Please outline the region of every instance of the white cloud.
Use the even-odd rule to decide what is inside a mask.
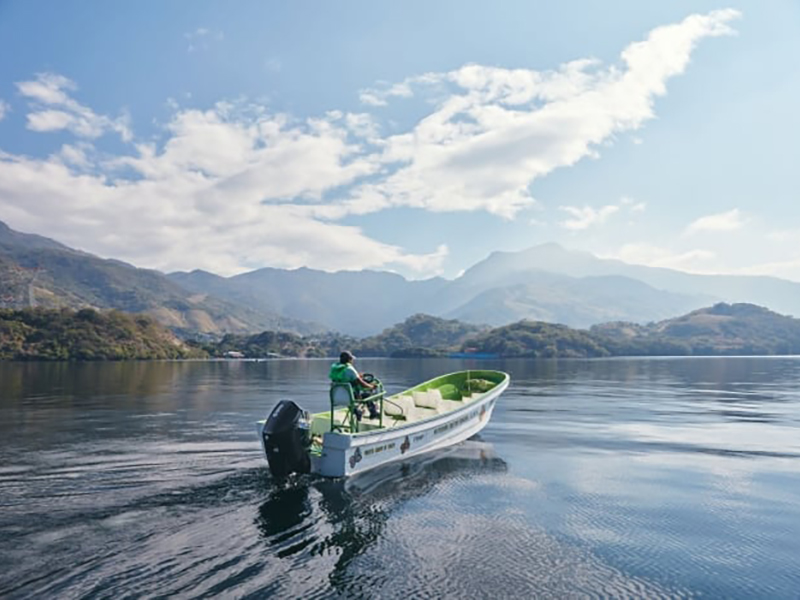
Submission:
[[[12,226],[52,237],[85,250],[165,270],[199,268],[227,274],[265,265],[330,269],[374,267],[395,268],[427,275],[438,272],[448,252],[443,244],[430,253],[415,254],[374,239],[357,227],[334,222],[339,218],[403,206],[438,212],[483,210],[508,219],[534,204],[529,184],[555,170],[596,154],[620,132],[636,130],[652,117],[654,99],[665,93],[666,80],[686,69],[693,47],[701,38],[732,33],[726,23],[739,15],[736,11],[717,11],[653,30],[645,40],[626,47],[618,65],[605,66],[594,60],[578,60],[548,72],[468,65],[447,73],[429,73],[361,92],[375,106],[397,98],[432,100],[427,115],[406,131],[382,137],[380,124],[372,114],[331,111],[319,118],[302,119],[271,113],[263,106],[221,102],[207,110],[181,109],[175,104],[162,143],[136,141],[125,154],[104,158],[87,145],[67,144],[46,158],[37,159],[0,153],[0,212]],[[66,130],[89,140],[114,130],[125,140],[134,140],[127,118],[100,116],[71,97],[77,85],[62,75],[46,73],[16,85],[32,105],[27,128],[36,131]],[[574,228],[599,223],[621,210],[642,211],[645,204],[621,200],[619,204],[597,208],[564,207]],[[205,27],[185,35],[191,46],[224,38]]]
[[[632,212],[639,213],[645,211],[646,207],[646,202],[638,202],[632,198],[625,196],[620,199],[620,207],[626,207]]]
[[[91,162],[87,155],[87,151],[90,152],[94,150],[92,146],[88,144],[82,144],[76,145],[64,144],[55,157],[59,158],[64,164],[79,168],[87,168],[91,167]]]
[[[411,87],[411,83],[419,82],[419,78],[413,78],[411,80],[397,84],[390,84],[384,81],[381,88],[372,88],[359,91],[359,98],[362,103],[371,106],[387,106],[389,98],[396,97],[411,98],[413,94]]]
[[[772,242],[780,244],[789,243],[795,245],[797,240],[800,240],[800,229],[781,229],[767,232],[766,237]]]
[[[732,231],[740,229],[743,227],[746,221],[738,209],[733,209],[726,212],[709,215],[699,218],[688,225],[685,231],[686,233],[709,232]]]
[[[44,110],[28,114],[28,129],[39,132],[43,132],[56,131],[80,125],[72,114],[63,111],[55,110]],[[94,129],[88,128],[89,133],[94,133]]]
[[[625,244],[616,252],[605,256],[605,258],[615,258],[628,263],[667,268],[699,273],[708,272],[714,272],[710,264],[716,257],[715,252],[705,249],[694,249],[678,252],[665,248],[647,244]]]
[[[582,207],[570,206],[562,206],[558,208],[567,213],[572,217],[558,223],[564,228],[575,231],[588,229],[590,227],[598,226],[606,222],[613,215],[618,213],[624,209],[632,213],[639,213],[645,210],[645,203],[641,202],[637,202],[628,197],[622,197],[617,205],[606,205],[597,209],[587,205]]]
[[[392,268],[426,277],[440,272],[448,249],[443,245],[426,254],[412,254],[397,246],[372,239],[358,227],[335,224],[317,218],[310,201],[319,202],[323,193],[374,171],[379,163],[358,153],[358,146],[348,141],[347,118],[341,127],[326,121],[291,122],[287,117],[256,111],[248,118],[225,103],[207,111],[185,110],[176,113],[168,126],[168,140],[161,146],[137,143],[134,155],[103,160],[87,145],[67,145],[45,160],[0,153],[0,212],[13,227],[50,236],[77,248],[163,270],[203,268],[226,275],[265,265],[293,268],[305,265],[323,269]],[[121,168],[135,171],[135,176],[122,176]]]
[[[354,211],[378,210],[393,205],[415,206],[433,211],[485,210],[507,218],[534,204],[528,186],[558,168],[571,166],[583,158],[598,155],[600,145],[609,143],[620,132],[637,130],[652,116],[654,99],[666,93],[666,80],[683,72],[689,62],[691,52],[699,39],[733,33],[726,23],[740,15],[736,10],[722,10],[703,15],[693,15],[677,24],[656,28],[642,41],[629,45],[621,54],[621,64],[604,67],[596,60],[577,60],[550,72],[469,65],[448,73],[430,73],[377,89],[363,90],[360,98],[368,105],[384,105],[390,97],[433,94],[437,107],[410,131],[387,138],[382,160],[398,169],[382,181],[366,185],[354,193],[347,205]]]
[[[77,89],[75,83],[63,76],[52,73],[40,73],[35,80],[21,82],[17,83],[17,88],[22,95],[46,105],[66,105],[72,102],[65,90],[72,91]]]
[[[5,102],[1,99],[0,100],[0,122],[10,110],[10,106]]]
[[[736,273],[750,275],[761,275],[778,277],[795,281],[800,281],[800,256],[796,256],[786,260],[762,263],[738,269]]]
[[[362,138],[374,144],[380,144],[379,133],[380,125],[376,119],[369,113],[344,113],[341,111],[333,110],[326,113],[326,119],[332,123],[343,123],[348,132],[359,138]]]
[[[77,89],[75,83],[63,76],[51,73],[40,73],[35,80],[20,82],[16,84],[20,93],[32,103],[33,109],[27,116],[27,128],[33,131],[46,132],[68,130],[79,137],[96,138],[110,131],[117,132],[124,141],[131,141],[132,135],[129,124],[129,118],[126,113],[115,119],[97,114],[89,108],[75,101],[68,93]]]
[[[595,209],[589,206],[580,207],[568,206],[559,207],[564,211],[571,215],[571,218],[561,222],[561,226],[567,229],[574,230],[583,230],[595,225],[603,224],[611,215],[616,213],[620,210],[619,206],[613,205],[606,205],[599,209]]]

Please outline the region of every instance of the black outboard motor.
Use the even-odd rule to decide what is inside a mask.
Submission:
[[[310,473],[310,459],[309,450],[311,442],[308,413],[291,400],[281,400],[272,411],[264,427],[262,435],[267,458],[271,473],[277,477],[282,477],[292,473]]]

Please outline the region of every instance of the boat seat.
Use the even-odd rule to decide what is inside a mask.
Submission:
[[[462,401],[458,400],[450,400],[444,399],[439,402],[439,405],[437,411],[440,415],[455,410],[464,406],[466,404]]]
[[[349,406],[354,399],[353,389],[350,383],[335,382],[331,384],[329,392],[330,400],[333,406]]]
[[[408,420],[413,422],[414,421],[420,421],[437,415],[438,413],[436,409],[419,407],[415,406],[411,410]]]
[[[406,395],[384,398],[384,414],[390,417],[397,418],[407,418],[414,405],[413,397]]]
[[[442,399],[441,394],[437,388],[432,390],[422,391],[413,391],[413,397],[414,403],[416,407],[437,410]]]

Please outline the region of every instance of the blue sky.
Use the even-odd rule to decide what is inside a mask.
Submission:
[[[495,250],[518,250],[549,241],[625,261],[699,272],[760,273],[800,280],[800,221],[796,139],[800,129],[800,81],[795,62],[800,53],[800,4],[793,0],[724,2],[500,2],[490,8],[485,2],[168,2],[127,3],[10,1],[0,2],[0,218],[15,229],[45,235],[86,251],[165,271],[201,268],[227,275],[264,266],[394,270],[410,278],[455,275]]]

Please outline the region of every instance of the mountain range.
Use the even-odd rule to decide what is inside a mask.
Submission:
[[[373,335],[419,312],[474,324],[497,326],[528,319],[585,328],[604,322],[623,321],[643,324],[666,319],[719,302],[743,302],[757,304],[784,314],[800,314],[800,283],[766,276],[702,275],[625,263],[563,248],[556,244],[542,244],[520,252],[495,252],[452,280],[437,277],[413,282],[393,273],[376,271],[343,271],[331,273],[307,268],[288,270],[269,267],[225,278],[202,270],[166,274],[78,251],[45,237],[17,232],[0,221],[0,307],[17,308],[30,306],[114,309],[147,313],[182,335],[237,333],[250,333],[271,329],[306,334],[335,331],[357,336]]]
[[[53,240],[36,235],[16,232],[0,221],[0,308],[20,308],[34,306],[49,308],[80,308],[117,309],[133,313],[148,313],[177,333],[191,335],[198,333],[219,334],[227,332],[250,332],[266,329],[286,329],[310,334],[325,328],[285,318],[271,311],[234,303],[202,293],[191,293],[158,271],[138,268],[118,260],[106,259],[72,249]]]

